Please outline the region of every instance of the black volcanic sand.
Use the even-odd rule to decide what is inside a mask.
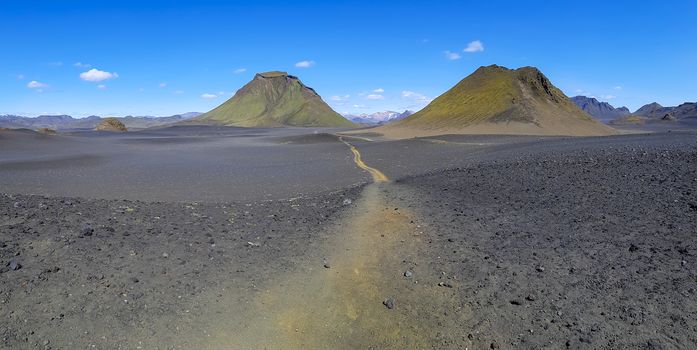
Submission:
[[[655,349],[694,348],[697,344],[697,260],[697,134],[687,132],[593,138],[506,136],[451,136],[384,142],[345,138],[360,150],[363,161],[389,176],[393,182],[369,184],[370,176],[355,166],[351,151],[327,130],[180,127],[121,134],[86,132],[52,136],[23,131],[0,131],[0,185],[6,194],[0,196],[0,347],[24,349],[100,348],[105,349],[341,349],[585,348],[592,349],[641,348]]]
[[[346,146],[337,141],[330,143],[308,143],[289,146],[279,142],[279,138],[306,134],[313,129],[261,129],[186,126],[122,133],[86,131],[55,135],[41,135],[27,131],[0,131],[0,192],[110,199],[135,199],[140,200],[221,202],[234,200],[247,202],[268,199],[290,198],[318,194],[356,185],[371,179],[367,174],[357,171]],[[317,129],[317,133],[325,133],[333,130]]]

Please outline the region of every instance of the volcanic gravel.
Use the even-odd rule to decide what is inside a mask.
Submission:
[[[309,251],[323,243],[322,228],[338,215],[338,211],[358,197],[360,186],[319,196],[279,201],[218,204],[174,203],[64,198],[0,194],[0,348],[25,349],[50,348],[59,349],[96,348],[105,349],[168,348],[187,343],[175,337],[179,334],[190,335],[184,328],[196,329],[197,324],[187,324],[217,300],[211,300],[209,291],[238,290],[234,295],[252,297],[259,283],[289,271]],[[192,337],[190,346],[195,346],[197,340]]]
[[[448,313],[460,332],[443,328],[442,348],[571,349],[693,349],[697,346],[697,148],[619,147],[608,150],[601,149],[551,152],[434,173],[397,181],[413,189],[416,198],[400,198],[421,214],[421,224],[428,238],[428,245],[421,254],[431,255],[430,274],[440,274],[455,287],[443,290],[460,303]]]

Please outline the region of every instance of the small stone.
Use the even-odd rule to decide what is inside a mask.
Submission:
[[[545,270],[546,269],[542,266],[539,266],[535,269],[539,272],[544,272]]]
[[[682,260],[681,262],[681,266],[686,266],[687,265],[687,261],[686,260]]]
[[[93,235],[94,231],[94,230],[91,226],[91,225],[86,223],[86,224],[83,225],[81,231],[81,235],[84,237],[88,237]]]
[[[14,271],[18,270],[22,268],[22,266],[16,259],[12,259],[7,265],[9,268],[9,269]]]
[[[499,349],[499,346],[497,342],[495,341],[490,344],[490,349]]]
[[[447,282],[440,282],[439,281],[438,286],[444,287],[451,288],[454,286],[451,283],[446,281]]]
[[[343,205],[348,205],[352,204],[352,200],[348,198],[347,198],[343,200]]]
[[[534,295],[530,294],[528,295],[527,295],[525,299],[528,301],[535,301],[535,299],[536,299]]]
[[[395,305],[395,299],[390,297],[391,298],[388,298],[383,301],[383,305],[387,308],[391,310],[392,309],[394,309]]]
[[[510,304],[519,306],[523,304],[522,303],[521,301],[517,299],[512,299],[514,300],[510,300]]]
[[[324,268],[328,269],[332,267],[331,266],[330,263],[326,260],[324,260],[324,265],[323,263]]]
[[[168,253],[164,252],[163,254],[162,252],[162,257],[164,258],[168,258],[169,257]]]
[[[408,270],[404,272],[404,277],[408,278],[412,278],[413,276],[413,275],[412,271]]]
[[[639,247],[634,244],[630,244],[630,246],[628,250],[630,251],[628,252],[635,252],[639,250]]]

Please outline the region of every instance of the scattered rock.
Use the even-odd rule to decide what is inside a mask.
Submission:
[[[88,237],[93,235],[94,231],[94,230],[89,223],[85,223],[82,227],[80,232],[82,237]]]
[[[347,198],[343,200],[343,205],[348,205],[352,204],[352,200],[348,198]]]
[[[439,282],[438,285],[439,286],[443,287],[452,288],[453,286],[450,282],[444,281],[446,282]]]
[[[259,247],[261,246],[260,243],[252,242],[247,242],[248,246],[253,247]]]
[[[408,278],[412,278],[413,276],[413,275],[412,271],[408,270],[407,269],[404,273],[404,277]]]
[[[645,349],[648,350],[663,350],[664,348],[660,340],[654,339],[650,339],[649,341],[648,339]]]
[[[8,266],[10,270],[14,271],[18,270],[22,268],[22,266],[16,259],[12,259],[7,265]]]
[[[395,299],[390,297],[391,298],[388,298],[383,301],[383,305],[387,308],[390,309],[394,309],[395,305]]]

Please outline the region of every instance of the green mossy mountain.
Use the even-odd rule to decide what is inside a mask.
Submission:
[[[577,106],[560,90],[554,86],[544,74],[534,67],[526,67],[513,69],[492,65],[478,69],[420,111],[402,120],[393,123],[393,127],[401,127],[435,129],[455,129],[478,128],[496,133],[516,133],[516,128],[527,133],[570,135],[605,135],[615,133],[613,129],[595,120]]]
[[[304,85],[298,78],[283,72],[275,72],[257,73],[253,80],[240,89],[233,97],[214,109],[192,120],[192,122],[200,122],[245,127],[281,127],[285,126],[308,127],[350,127],[355,125],[329,107],[313,89]]]

